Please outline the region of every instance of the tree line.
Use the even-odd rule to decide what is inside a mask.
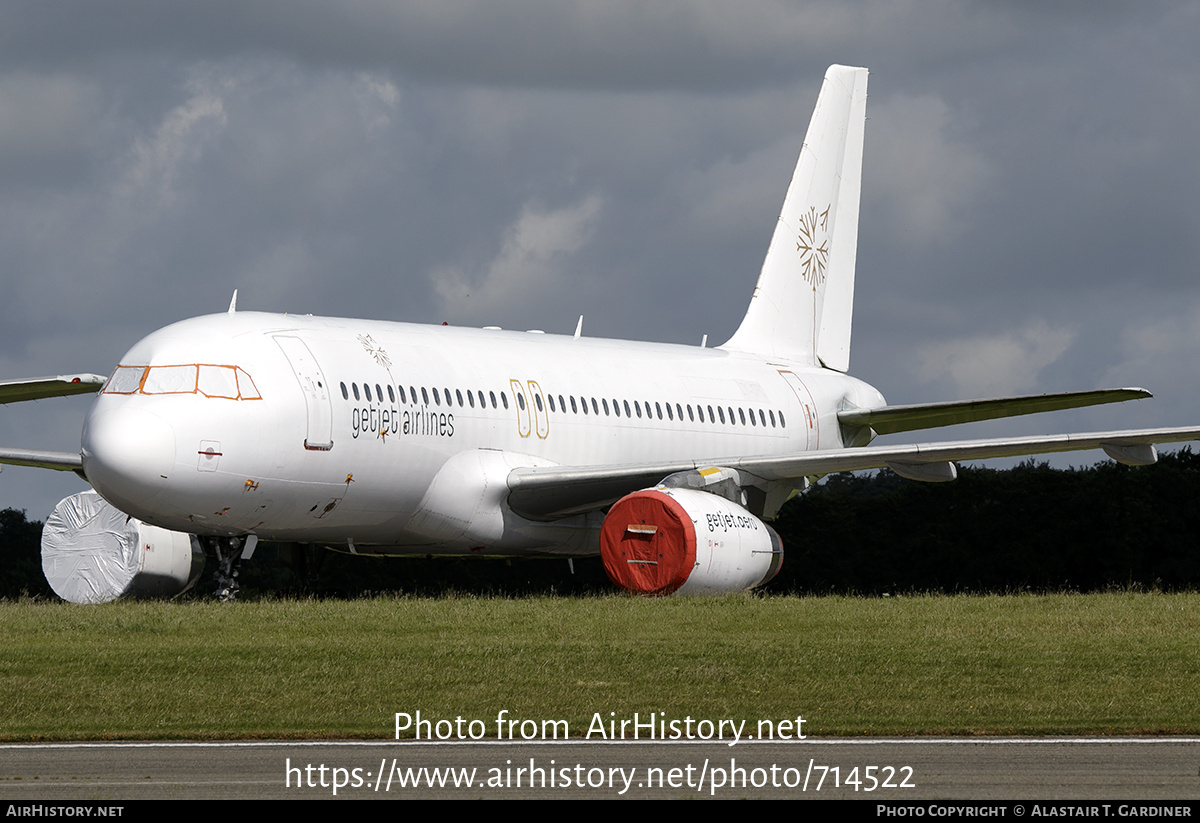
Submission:
[[[1175,590],[1200,588],[1200,457],[1185,449],[1162,457],[1153,467],[1128,467],[1110,462],[1063,470],[1030,460],[1008,470],[960,467],[958,481],[941,484],[914,483],[889,472],[833,475],[787,504],[773,524],[785,546],[784,568],[765,591],[779,593],[842,593],[1088,591],[1122,588]],[[358,557],[295,546],[263,544],[242,567],[243,594],[298,593],[343,596],[395,591],[433,595],[448,591],[513,596],[542,593],[577,594],[612,591],[598,558],[567,560],[450,558],[397,559]],[[23,511],[0,510],[0,597],[53,596],[40,568],[40,522],[27,520]],[[208,569],[195,592],[205,597],[211,589]]]

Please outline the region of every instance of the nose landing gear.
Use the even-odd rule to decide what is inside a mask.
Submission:
[[[241,560],[251,556],[257,543],[257,535],[252,534],[235,537],[200,537],[206,556],[215,561],[217,569],[213,576],[216,585],[215,596],[223,602],[231,602],[235,600],[240,587],[239,581]]]

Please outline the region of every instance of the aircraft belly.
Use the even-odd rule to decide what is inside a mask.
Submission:
[[[526,523],[518,533],[510,534],[506,540],[497,544],[484,545],[465,538],[436,541],[409,531],[402,531],[389,541],[369,544],[356,542],[355,551],[359,553],[393,556],[447,555],[496,557],[574,557],[593,556],[599,553],[599,538],[602,515],[592,514],[548,523]]]

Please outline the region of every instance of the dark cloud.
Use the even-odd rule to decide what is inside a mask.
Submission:
[[[734,330],[747,302],[825,69],[833,61],[872,68],[852,369],[898,403],[993,393],[1145,384],[1161,397],[1129,407],[1004,424],[1014,431],[1192,423],[1200,416],[1194,352],[1200,337],[1198,166],[1192,160],[1199,127],[1195,8],[1015,3],[319,3],[8,3],[0,8],[0,265],[7,295],[0,308],[0,377],[111,369],[124,350],[147,332],[180,318],[224,309],[235,287],[243,308],[570,331],[582,312],[587,334],[683,342],[720,341]],[[84,404],[66,400],[0,408],[0,443],[73,449]],[[11,467],[0,476],[0,501],[42,517],[72,480]]]

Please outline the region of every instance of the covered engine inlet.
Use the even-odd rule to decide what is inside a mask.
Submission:
[[[701,490],[660,488],[637,491],[619,500],[610,510],[602,526],[600,538],[602,560],[610,580],[628,591],[648,595],[685,594],[721,594],[746,590],[766,583],[778,573],[784,556],[781,541],[775,531],[736,503]]]
[[[83,604],[108,602],[124,596],[147,597],[170,597],[183,593],[195,583],[203,569],[204,555],[198,539],[192,535],[170,531],[143,523],[119,511],[92,490],[64,498],[45,522],[42,538],[42,564],[47,581],[58,596],[70,602]]]

